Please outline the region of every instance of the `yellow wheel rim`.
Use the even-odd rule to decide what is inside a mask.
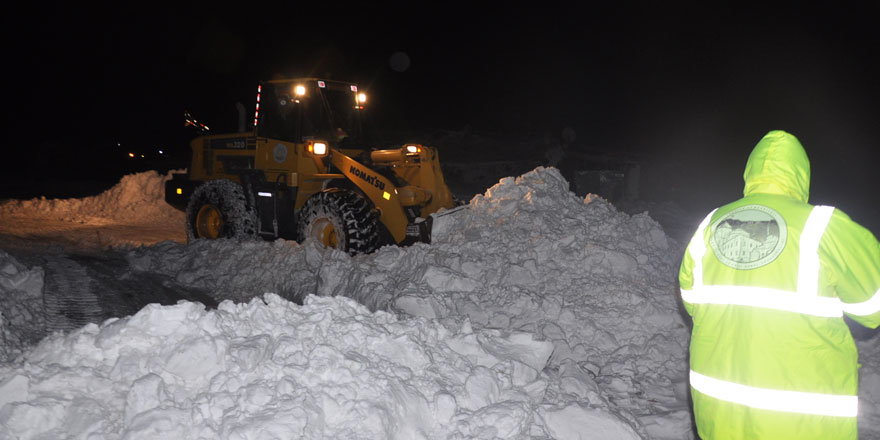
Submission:
[[[339,242],[338,232],[332,222],[331,222],[325,218],[314,220],[312,227],[312,237],[318,240],[325,246],[331,248],[338,248]]]
[[[202,237],[206,238],[215,239],[219,238],[224,224],[220,211],[215,205],[207,204],[200,208],[197,214],[196,221],[196,230],[198,237]]]

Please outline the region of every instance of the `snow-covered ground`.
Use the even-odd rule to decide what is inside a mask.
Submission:
[[[466,207],[436,215],[432,243],[383,248],[372,254],[353,257],[312,243],[207,241],[184,244],[183,215],[163,203],[162,186],[167,176],[145,173],[128,176],[106,193],[85,199],[12,201],[0,206],[0,310],[3,322],[0,355],[0,438],[182,438],[271,439],[275,438],[516,439],[693,439],[686,384],[688,327],[678,304],[676,278],[682,242],[671,239],[649,214],[627,215],[600,197],[577,197],[557,169],[539,167],[518,177],[508,177],[474,197]],[[880,340],[860,341],[861,365],[860,438],[880,439]],[[122,302],[158,290],[190,297],[201,291],[220,304],[215,309],[190,300],[171,305],[151,305],[105,320],[115,294]],[[64,291],[93,315],[64,316]],[[109,259],[94,267],[86,255]]]

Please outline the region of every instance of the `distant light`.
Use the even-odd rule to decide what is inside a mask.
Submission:
[[[129,154],[128,152],[129,157],[134,158],[135,156],[135,154],[130,152]]]
[[[160,155],[165,153],[162,151],[164,150],[158,150],[158,151]]]
[[[176,192],[178,195],[182,195],[182,188],[178,188],[177,187]]]

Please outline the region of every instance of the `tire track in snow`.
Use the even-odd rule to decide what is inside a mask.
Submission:
[[[73,330],[91,322],[100,322],[102,314],[102,309],[98,301],[98,297],[93,290],[94,286],[86,268],[72,260],[61,256],[46,256],[46,270],[43,300],[46,313],[46,326],[48,332]]]
[[[89,323],[99,324],[108,318],[128,316],[135,313],[147,304],[156,303],[167,305],[175,304],[181,300],[197,301],[210,308],[217,307],[217,301],[199,289],[180,286],[169,277],[160,274],[133,272],[121,254],[111,252],[101,256],[73,255],[45,256],[45,280],[43,298],[46,315],[46,331],[50,333],[56,331],[67,331],[77,329]]]

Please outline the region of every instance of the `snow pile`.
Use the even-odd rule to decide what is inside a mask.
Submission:
[[[432,245],[417,244],[407,248],[387,246],[372,254],[354,257],[307,242],[303,245],[285,241],[238,243],[223,240],[198,242],[185,246],[168,242],[128,253],[133,269],[167,274],[183,285],[207,287],[220,300],[245,301],[268,290],[290,299],[300,301],[307,295],[352,297],[374,310],[390,310],[438,320],[454,328],[466,319],[475,327],[530,332],[555,345],[550,364],[554,374],[547,401],[565,406],[577,401],[608,410],[655,438],[682,438],[690,429],[686,397],[686,367],[687,329],[676,307],[675,262],[661,227],[645,215],[628,216],[600,198],[580,199],[568,190],[568,184],[555,168],[539,168],[518,178],[508,178],[472,200],[470,207],[435,216]]]
[[[217,311],[205,311],[200,304],[184,302],[174,306],[148,306],[133,316],[83,328],[67,336],[52,335],[29,353],[21,363],[0,367],[0,436],[7,438],[228,438],[232,439],[293,438],[407,439],[420,438],[520,438],[550,432],[572,433],[579,423],[591,421],[592,438],[639,438],[630,427],[600,410],[576,407],[561,410],[540,403],[548,383],[540,373],[553,347],[549,343],[536,341],[526,334],[509,334],[491,330],[473,331],[467,324],[453,332],[425,318],[400,320],[387,312],[372,313],[350,299],[310,297],[305,306],[297,306],[271,293],[245,304],[222,303]]]
[[[556,170],[539,168],[516,179],[507,177],[471,202],[470,208],[459,214],[440,217],[433,236],[432,253],[452,259],[446,270],[431,269],[423,277],[435,294],[411,293],[397,299],[397,305],[418,315],[422,309],[405,305],[428,300],[431,314],[461,313],[470,317],[474,324],[531,331],[554,343],[553,364],[571,361],[595,375],[601,393],[618,409],[641,418],[651,435],[656,415],[678,408],[675,418],[684,422],[686,414],[679,407],[686,391],[685,382],[688,331],[678,311],[675,287],[676,261],[660,226],[646,215],[628,216],[598,197],[579,198],[568,190],[568,184]]]
[[[46,320],[42,294],[44,282],[44,273],[42,268],[38,267],[29,269],[5,252],[0,249],[0,362],[4,362],[19,354],[27,347],[34,345],[45,334]]]
[[[27,439],[47,430],[40,438],[68,436],[194,438],[429,438],[692,439],[686,380],[688,330],[680,314],[675,283],[680,251],[647,214],[627,215],[599,197],[577,198],[555,168],[538,168],[517,178],[505,178],[465,207],[433,215],[433,243],[405,247],[387,246],[372,254],[356,256],[322,248],[316,242],[202,240],[186,245],[169,241],[126,251],[130,279],[155,278],[176,286],[210,292],[217,300],[231,300],[210,313],[190,302],[168,307],[150,306],[131,318],[86,327],[65,337],[56,334],[0,371],[0,426]],[[880,340],[859,341],[861,369],[860,438],[880,438]],[[3,291],[36,292],[21,281],[43,279],[39,267],[28,269],[10,258],[0,258],[0,268],[10,281]],[[351,297],[375,312],[366,309],[338,296]]]
[[[164,203],[164,182],[171,178],[171,173],[180,171],[170,171],[167,175],[163,176],[154,171],[124,176],[118,184],[100,195],[79,199],[48,199],[44,198],[21,201],[10,201],[0,205],[0,216],[29,215],[41,215],[45,217],[77,223],[99,224],[116,223],[171,222],[182,223],[182,213]]]

